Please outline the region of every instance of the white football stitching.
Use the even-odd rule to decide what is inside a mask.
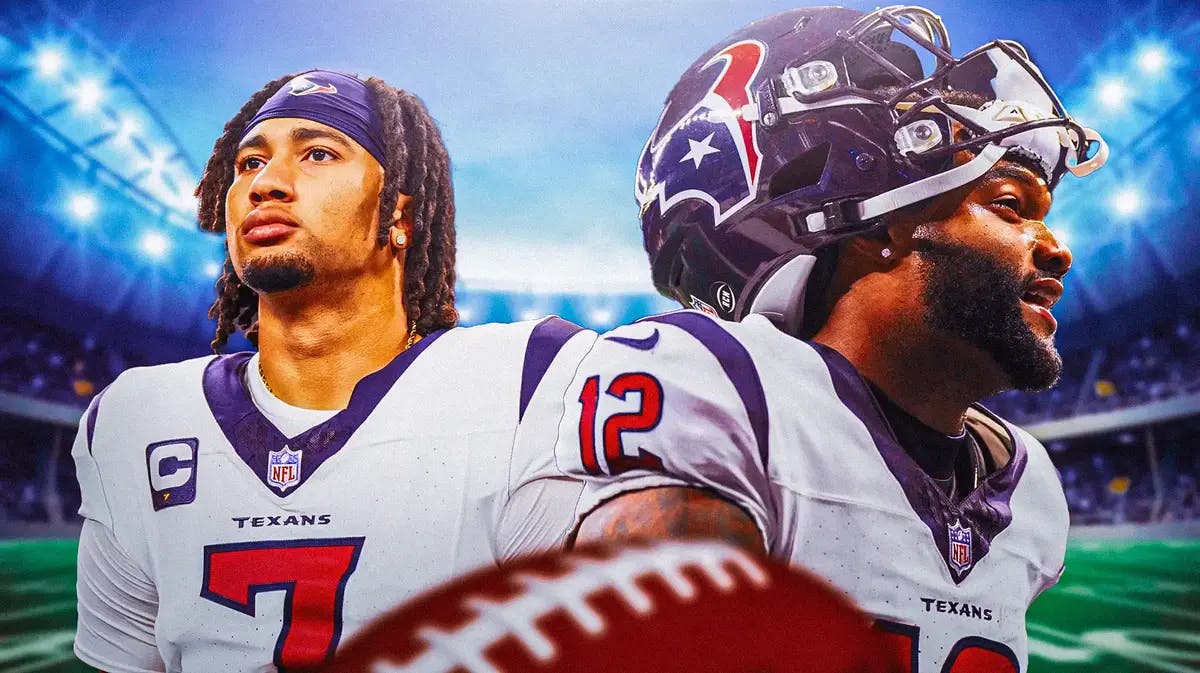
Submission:
[[[697,566],[720,590],[727,593],[737,588],[737,582],[723,565],[732,562],[759,588],[769,585],[769,577],[763,568],[744,551],[714,542],[668,542],[649,547],[624,549],[611,559],[570,558],[570,571],[553,579],[523,573],[513,577],[526,591],[503,603],[475,596],[466,598],[463,605],[479,613],[476,618],[454,631],[446,631],[433,627],[421,627],[416,635],[428,645],[427,651],[406,666],[380,661],[372,665],[372,673],[441,673],[460,667],[472,673],[500,673],[484,656],[484,650],[507,636],[513,636],[538,660],[549,661],[557,654],[554,645],[536,626],[536,620],[556,609],[562,609],[591,636],[603,633],[605,626],[602,616],[587,604],[586,597],[603,589],[614,589],[635,613],[646,615],[653,611],[653,602],[636,584],[637,579],[650,575],[659,576],[680,599],[689,600],[696,596],[696,587],[682,573],[686,566]]]

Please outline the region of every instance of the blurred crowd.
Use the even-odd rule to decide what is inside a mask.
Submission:
[[[73,429],[0,414],[0,520],[32,522],[55,522],[76,520],[80,502],[80,494],[70,453],[75,433]]]
[[[1163,459],[1152,467],[1148,459],[1142,439],[1135,433],[1124,432],[1117,435],[1117,447],[1113,450],[1089,450],[1082,447],[1075,447],[1053,457],[1061,476],[1073,524],[1111,524],[1178,521],[1200,518],[1200,496],[1197,491],[1197,476],[1200,472],[1200,452],[1193,442],[1190,446],[1169,445]]]
[[[1060,383],[1052,390],[1040,393],[1010,391],[992,398],[986,403],[989,408],[1016,424],[1026,425],[1084,414],[1104,412],[1170,398],[1183,394],[1200,391],[1200,314],[1194,312],[1178,320],[1157,324],[1132,340],[1088,350],[1076,350],[1063,353],[1064,369]]]
[[[83,407],[121,372],[130,367],[145,364],[138,357],[99,343],[94,336],[79,337],[10,315],[5,315],[0,328],[0,390],[40,399],[77,405]]]

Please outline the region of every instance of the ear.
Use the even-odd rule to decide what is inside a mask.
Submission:
[[[392,218],[393,222],[404,219],[406,219],[406,215],[408,207],[412,200],[412,196],[402,193],[398,193],[395,207],[392,214]]]
[[[913,226],[905,221],[890,222],[862,235],[851,237],[844,242],[841,254],[842,260],[855,260],[850,263],[862,273],[889,269],[910,252],[912,245],[911,237]]]
[[[411,200],[411,196],[400,193],[397,198],[397,203],[392,215],[392,222],[388,232],[388,239],[389,245],[398,251],[406,249],[412,239],[412,227],[410,219],[407,213],[407,207]]]
[[[898,210],[886,216],[885,223],[865,236],[857,237],[869,257],[883,262],[885,266],[890,266],[908,255],[915,247],[914,233],[920,226],[937,222],[953,214],[953,208],[961,199],[954,197],[948,199],[934,198],[921,203]],[[943,216],[950,203],[950,212]]]

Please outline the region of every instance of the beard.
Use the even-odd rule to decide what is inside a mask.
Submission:
[[[924,296],[926,309],[925,322],[935,329],[953,335],[989,354],[1009,379],[1011,387],[1026,391],[1046,390],[1058,382],[1063,363],[1051,337],[1040,338],[1024,318],[1021,298],[1037,275],[1025,277],[996,257],[961,244],[923,239],[918,242],[917,250],[926,262]]]
[[[259,293],[274,293],[287,291],[302,287],[312,282],[315,276],[315,267],[307,257],[297,252],[270,254],[250,259],[242,266],[240,276],[244,284]]]

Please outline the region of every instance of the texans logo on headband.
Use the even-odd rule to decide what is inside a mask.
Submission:
[[[716,225],[754,198],[757,191],[761,153],[757,145],[754,124],[743,117],[742,110],[754,98],[749,86],[764,61],[766,47],[758,40],[744,40],[726,47],[705,64],[705,69],[720,63],[723,68],[710,88],[699,96],[699,102],[674,122],[670,122],[671,108],[665,110],[639,161],[638,182],[635,189],[638,201],[644,208],[657,198],[662,213],[685,199],[701,199],[712,207]],[[743,180],[729,181],[718,177],[741,173]],[[664,133],[661,129],[665,123],[670,125]],[[701,187],[706,185],[715,191],[706,191]]]
[[[311,94],[324,93],[335,94],[339,91],[333,84],[321,84],[311,81],[305,75],[301,75],[291,80],[289,93],[294,96],[302,96]]]

